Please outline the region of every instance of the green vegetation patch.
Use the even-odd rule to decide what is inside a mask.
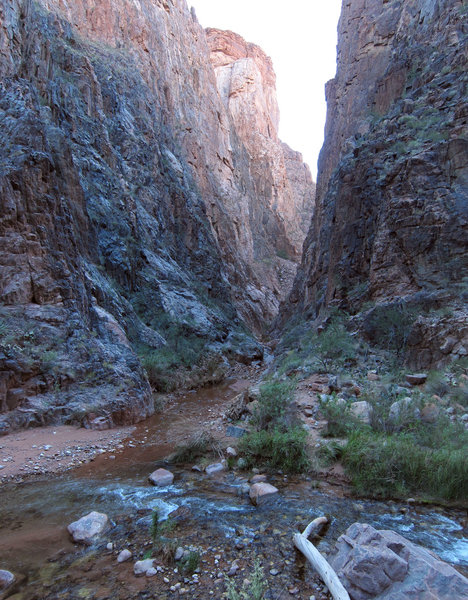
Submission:
[[[239,451],[245,459],[247,468],[261,466],[272,469],[278,469],[290,473],[298,473],[306,471],[309,467],[309,460],[307,452],[307,432],[300,426],[296,426],[286,431],[281,431],[277,429],[268,431],[263,430],[251,433],[241,438],[239,445]]]
[[[460,448],[458,443],[453,444],[448,440],[440,448],[428,448],[415,443],[415,436],[409,433],[402,433],[391,435],[370,431],[357,431],[352,434],[343,453],[343,461],[347,472],[359,492],[376,496],[396,496],[402,497],[414,492],[426,494],[431,497],[444,498],[448,500],[465,500],[468,496],[468,454],[466,448]]]

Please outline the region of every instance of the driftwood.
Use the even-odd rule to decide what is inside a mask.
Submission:
[[[335,572],[323,556],[307,538],[314,532],[322,528],[329,520],[325,517],[319,517],[310,523],[306,528],[303,533],[296,533],[293,538],[293,542],[297,549],[301,551],[318,573],[328,588],[334,600],[350,600],[349,594],[343,586]]]

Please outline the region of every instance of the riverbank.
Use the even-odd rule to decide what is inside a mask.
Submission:
[[[136,427],[132,426],[103,431],[99,431],[71,426],[60,425],[41,428],[18,431],[0,438],[0,475],[2,483],[9,481],[21,482],[39,476],[62,473],[81,466],[94,460],[98,456],[105,454],[112,456],[114,452],[124,449]]]

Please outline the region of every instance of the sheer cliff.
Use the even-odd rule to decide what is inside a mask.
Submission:
[[[385,318],[384,308],[395,309],[401,321],[413,315],[408,332],[408,360],[421,368],[468,352],[468,330],[466,306],[468,219],[467,39],[467,4],[458,0],[344,0],[339,25],[337,76],[326,85],[328,111],[324,145],[320,154],[315,217],[304,247],[304,254],[292,292],[284,308],[283,319],[293,314],[315,319],[323,310],[336,306],[353,313],[366,309],[363,325],[370,337],[375,337],[369,324],[378,313]]]
[[[9,0],[0,4],[0,206],[0,430],[59,421],[92,422],[97,416],[100,425],[139,421],[153,412],[153,398],[147,375],[155,389],[220,380],[231,359],[250,360],[261,357],[261,349],[244,331],[242,322],[257,329],[273,315],[286,291],[281,282],[283,266],[298,258],[304,232],[293,223],[296,205],[303,216],[311,211],[310,178],[299,156],[280,144],[274,127],[266,137],[273,138],[278,156],[282,147],[282,167],[276,171],[242,135],[242,128],[220,94],[206,35],[184,0],[75,0]],[[269,102],[276,105],[273,71],[259,49],[257,93],[267,92]],[[277,191],[290,185],[288,177],[305,187],[291,191],[291,203]],[[264,117],[259,115],[249,122],[257,128]],[[263,73],[262,60],[269,70]]]

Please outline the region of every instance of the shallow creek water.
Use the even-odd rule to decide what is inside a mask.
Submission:
[[[351,524],[357,521],[369,523],[378,528],[393,529],[409,539],[435,551],[442,558],[468,574],[468,537],[463,525],[465,514],[461,511],[448,511],[432,507],[417,507],[391,502],[380,502],[337,497],[315,489],[309,479],[289,479],[279,475],[270,479],[280,490],[280,498],[273,504],[260,508],[253,507],[241,490],[244,474],[228,473],[214,479],[187,469],[176,468],[174,485],[164,488],[155,488],[148,483],[147,477],[174,448],[173,439],[181,441],[195,429],[207,427],[222,394],[232,397],[243,387],[239,382],[183,396],[172,406],[159,415],[139,426],[133,439],[134,447],[128,447],[113,459],[105,456],[69,474],[43,481],[3,486],[0,495],[0,567],[29,576],[29,583],[37,583],[41,566],[60,550],[64,553],[77,551],[66,535],[66,524],[93,510],[104,512],[118,522],[122,515],[130,516],[136,529],[149,530],[150,511],[157,508],[163,518],[181,506],[189,509],[197,539],[206,546],[215,544],[233,547],[239,540],[248,545],[265,536],[275,545],[275,536],[290,546],[292,533],[317,516],[325,514],[331,516],[331,525],[321,543],[324,550]],[[118,526],[107,538],[115,540],[120,531]],[[129,537],[128,529],[119,533]]]

